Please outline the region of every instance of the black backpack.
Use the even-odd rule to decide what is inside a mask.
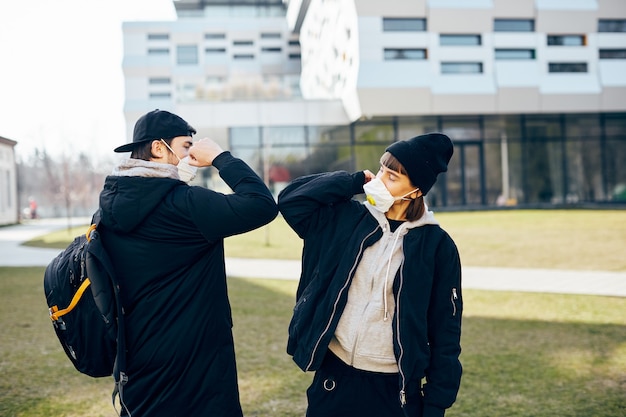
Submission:
[[[113,375],[115,382],[115,388],[113,392],[113,404],[116,394],[120,394],[120,404],[124,407],[122,395],[124,385],[127,381],[126,371],[125,338],[122,309],[119,293],[119,288],[112,263],[102,244],[97,230],[100,220],[99,210],[92,218],[92,223],[85,234],[76,237],[72,243],[48,264],[44,273],[44,290],[54,330],[67,356],[78,371],[92,377],[104,377]]]

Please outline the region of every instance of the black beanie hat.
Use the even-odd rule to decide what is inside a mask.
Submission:
[[[134,127],[133,138],[132,142],[115,148],[113,152],[131,152],[136,145],[149,141],[161,139],[169,139],[181,136],[191,136],[196,133],[196,130],[180,117],[167,111],[156,109],[144,115],[138,119]]]
[[[429,133],[406,140],[396,142],[389,146],[386,151],[392,154],[402,165],[405,169],[412,184],[420,189],[424,195],[429,191],[434,184],[439,173],[447,171],[447,166],[453,154],[453,146],[449,137],[440,133]]]

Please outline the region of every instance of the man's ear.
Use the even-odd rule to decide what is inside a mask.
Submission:
[[[164,147],[161,141],[159,140],[153,140],[151,144],[151,154],[153,158],[158,159],[163,158],[164,156]]]

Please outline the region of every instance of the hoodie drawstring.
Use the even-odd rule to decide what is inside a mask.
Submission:
[[[388,264],[387,269],[385,276],[385,280],[383,288],[384,315],[383,320],[387,321],[389,316],[387,296],[387,287],[390,270],[391,264],[393,258],[395,247],[399,238],[401,234],[401,229],[405,226],[404,222],[396,231],[394,240],[389,256]]]

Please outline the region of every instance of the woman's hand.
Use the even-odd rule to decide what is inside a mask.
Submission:
[[[364,170],[363,172],[365,175],[365,183],[367,183],[373,179],[376,178],[376,174],[375,174],[368,170]]]

